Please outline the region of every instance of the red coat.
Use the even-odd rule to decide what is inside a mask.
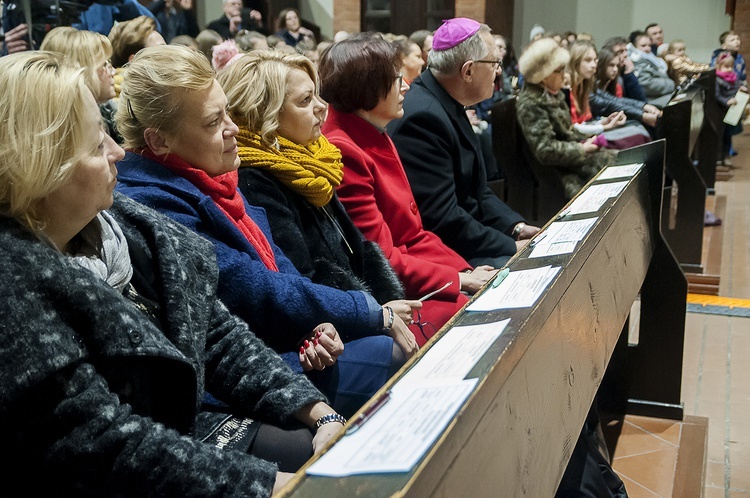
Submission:
[[[458,273],[472,267],[461,256],[444,244],[438,236],[425,230],[402,164],[391,140],[388,136],[355,114],[338,112],[331,108],[323,128],[325,137],[340,149],[343,156],[344,178],[336,192],[352,220],[366,238],[379,244],[404,285],[408,299],[416,299],[451,282],[450,286],[425,302],[422,311],[422,319],[439,328],[467,302],[467,297],[460,292],[460,282]],[[420,345],[425,342],[419,331],[413,329]]]

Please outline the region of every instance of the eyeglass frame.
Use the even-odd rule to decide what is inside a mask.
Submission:
[[[421,313],[420,310],[416,310],[416,318],[412,320],[412,324],[416,326],[425,340],[430,340],[428,339],[437,332],[437,329],[433,323],[426,321],[422,321]],[[432,333],[428,336],[424,329],[427,325],[428,326],[432,327]]]
[[[397,87],[399,90],[400,91],[403,86],[404,82],[403,74],[402,73],[398,73],[400,74],[395,75],[395,82],[398,82]]]
[[[478,63],[483,63],[494,64],[495,66],[494,70],[496,71],[500,68],[502,67],[502,59],[498,58],[499,59],[489,60],[480,59],[478,60],[471,60],[471,62]]]

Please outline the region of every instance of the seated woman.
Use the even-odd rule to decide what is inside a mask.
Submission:
[[[517,105],[517,118],[530,149],[541,164],[559,169],[565,193],[568,199],[576,195],[583,186],[604,167],[612,162],[616,155],[616,151],[603,149],[595,142],[596,137],[589,138],[572,127],[570,110],[566,104],[562,90],[566,65],[570,59],[570,53],[561,47],[553,39],[540,39],[530,45],[524,52],[519,60],[519,68],[526,82],[518,98]]]
[[[622,107],[613,99],[610,103],[609,113],[605,114],[593,113],[593,107],[590,103],[590,97],[594,88],[594,78],[597,66],[597,53],[594,44],[586,39],[574,43],[569,50],[571,59],[568,65],[571,83],[570,94],[570,104],[571,118],[575,129],[582,133],[589,135],[603,135],[602,145],[607,148],[622,149],[644,144],[651,140],[650,135],[642,125],[632,121],[627,124],[627,118]],[[605,109],[596,109],[600,111]]]
[[[424,302],[416,323],[420,328],[417,341],[423,341],[455,314],[468,301],[462,291],[472,294],[479,290],[496,272],[487,265],[473,270],[465,260],[441,241],[439,237],[424,228],[403,167],[394,145],[384,130],[387,123],[402,116],[401,103],[407,88],[398,72],[401,65],[401,56],[393,46],[377,36],[360,34],[333,45],[322,57],[320,67],[322,97],[332,105],[322,131],[343,153],[344,175],[337,191],[351,218],[367,239],[378,243],[405,286],[407,298],[415,299],[432,292],[439,291]],[[434,326],[428,330],[423,325],[426,321]]]
[[[399,72],[403,77],[406,84],[409,85],[421,74],[422,69],[426,62],[422,57],[422,50],[418,44],[405,37],[397,37],[393,42],[398,49],[402,58],[402,63]]]
[[[654,106],[639,100],[623,97],[623,91],[619,81],[620,55],[607,48],[602,48],[599,52],[593,92],[589,96],[589,104],[594,115],[606,115],[612,112],[622,110],[628,119],[636,120],[645,125],[654,128],[662,112]]]
[[[164,46],[146,49],[136,55],[126,71],[117,117],[117,125],[130,150],[119,164],[120,180],[118,190],[182,223],[213,243],[220,271],[219,295],[229,309],[247,322],[257,334],[279,353],[285,353],[290,365],[298,367],[298,354],[314,327],[321,322],[332,322],[346,342],[345,351],[331,368],[311,373],[311,379],[347,417],[369,399],[417,348],[413,335],[392,308],[380,306],[370,294],[362,291],[343,291],[314,283],[302,276],[273,241],[264,210],[249,205],[237,187],[238,181],[237,128],[227,114],[227,99],[205,57],[184,47]]]
[[[265,52],[247,55],[219,75],[218,80],[227,96],[230,116],[239,127],[237,141],[240,160],[239,189],[251,205],[265,208],[274,241],[301,274],[314,282],[345,290],[369,291],[378,301],[392,306],[407,323],[411,322],[412,306],[420,308],[421,302],[391,301],[404,298],[403,286],[377,244],[365,240],[349,218],[334,191],[341,181],[343,170],[340,151],[320,135],[320,127],[326,107],[317,95],[317,73],[312,62],[302,55],[277,52]]]
[[[13,431],[3,438],[5,452],[0,460],[5,473],[32,485],[42,496],[268,496],[291,477],[291,473],[342,428],[342,420],[304,377],[294,373],[238,319],[229,313],[217,296],[217,271],[211,245],[183,227],[113,191],[116,181],[115,162],[123,157],[123,150],[104,132],[95,100],[85,82],[85,71],[65,65],[60,54],[38,51],[0,58],[0,190],[0,263],[4,276],[0,294],[3,375],[0,381],[0,421]],[[226,412],[205,411],[200,400],[208,389],[225,403]],[[283,430],[267,423],[287,423],[295,419],[314,429]]]
[[[301,40],[310,40],[316,42],[312,31],[306,28],[301,25],[301,18],[298,10],[293,8],[286,8],[281,10],[277,18],[277,32],[274,34],[286,43],[285,44],[291,47],[295,47]]]
[[[56,52],[63,54],[82,67],[86,68],[87,85],[91,88],[110,136],[114,138],[116,142],[121,143],[121,139],[114,128],[114,114],[117,108],[112,100],[115,96],[114,79],[114,70],[110,60],[112,53],[112,47],[109,39],[103,35],[90,31],[82,31],[71,27],[61,26],[53,29],[46,35],[40,47],[41,50]]]

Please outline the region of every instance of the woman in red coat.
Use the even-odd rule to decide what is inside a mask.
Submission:
[[[328,140],[339,148],[343,156],[344,177],[336,192],[352,220],[367,239],[379,243],[405,287],[407,299],[416,299],[433,292],[438,291],[426,300],[417,321],[419,330],[414,333],[420,346],[456,313],[468,300],[467,294],[476,293],[497,271],[488,265],[474,269],[459,255],[444,244],[438,236],[425,230],[402,164],[392,142],[384,130],[389,121],[402,116],[403,95],[408,88],[400,74],[401,57],[396,47],[376,35],[361,34],[333,45],[320,61],[321,96],[332,105],[322,131]]]

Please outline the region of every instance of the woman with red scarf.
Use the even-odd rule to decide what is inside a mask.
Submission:
[[[232,311],[247,322],[255,332],[299,371],[304,369],[315,385],[324,392],[340,413],[350,415],[375,393],[417,348],[413,335],[398,315],[388,306],[381,307],[370,294],[362,291],[344,291],[317,284],[302,276],[273,241],[264,209],[250,206],[237,188],[239,159],[236,137],[238,129],[227,114],[227,100],[206,58],[184,47],[153,47],[139,53],[130,64],[120,98],[117,121],[128,151],[124,160],[118,163],[120,184],[118,190],[182,223],[213,243],[220,271],[219,296]],[[336,329],[346,345],[341,345]]]

